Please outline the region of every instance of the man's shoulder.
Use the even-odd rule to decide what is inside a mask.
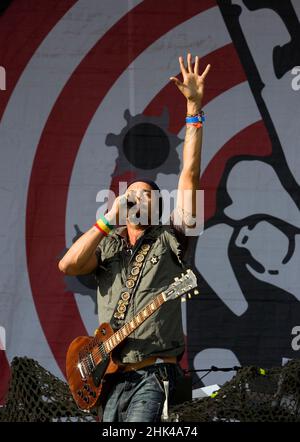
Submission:
[[[183,241],[182,237],[178,233],[172,224],[161,224],[158,226],[152,227],[151,232],[149,236],[152,236],[155,242],[159,241],[163,247],[169,247],[172,249],[176,249],[181,246]]]
[[[186,225],[183,218],[181,214],[176,207],[171,213],[169,220],[169,224],[165,226],[164,235],[166,239],[165,240],[172,244],[178,253],[179,252],[181,257],[187,256],[191,246],[191,237],[187,233]]]

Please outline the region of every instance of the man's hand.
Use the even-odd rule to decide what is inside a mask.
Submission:
[[[200,60],[198,56],[195,57],[195,63],[193,71],[192,64],[192,57],[191,53],[187,53],[187,70],[184,64],[183,58],[181,55],[179,58],[179,62],[181,71],[183,78],[183,83],[178,78],[174,77],[170,77],[170,80],[172,80],[187,99],[192,104],[194,105],[195,111],[200,110],[202,104],[202,100],[204,91],[204,87],[205,79],[210,69],[211,65],[209,63],[206,67],[203,73],[199,76],[199,60]]]
[[[121,223],[123,225],[124,222],[126,222],[127,206],[127,193],[117,196],[116,197],[110,210],[105,214],[105,218],[109,221],[109,223],[113,225],[117,225]]]

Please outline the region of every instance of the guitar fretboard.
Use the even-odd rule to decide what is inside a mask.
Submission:
[[[110,353],[137,328],[161,306],[165,301],[164,294],[162,293],[156,297],[143,309],[128,322],[122,326],[122,327],[103,343],[106,353]],[[92,357],[96,364],[101,363],[101,356],[97,347],[92,350]]]

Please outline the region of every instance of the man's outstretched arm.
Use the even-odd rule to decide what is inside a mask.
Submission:
[[[177,208],[180,210],[185,220],[190,216],[196,217],[196,190],[199,189],[200,169],[201,158],[202,136],[203,128],[187,125],[183,150],[183,166],[180,174],[178,186]],[[179,56],[179,62],[181,71],[183,78],[183,82],[181,82],[175,77],[170,77],[179,89],[187,99],[187,114],[194,115],[201,111],[203,98],[205,79],[210,69],[210,65],[207,65],[203,73],[199,76],[199,57],[195,56],[195,64],[193,69],[192,64],[192,57],[190,53],[187,54],[187,69],[184,64],[183,57]],[[189,192],[184,191],[189,190]]]

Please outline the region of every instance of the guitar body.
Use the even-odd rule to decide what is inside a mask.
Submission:
[[[68,384],[74,399],[80,409],[85,410],[89,410],[95,406],[99,402],[103,401],[108,389],[106,375],[112,374],[117,372],[121,365],[114,361],[111,354],[105,359],[98,364],[90,376],[84,377],[78,366],[80,359],[79,355],[93,344],[94,338],[92,337],[79,337],[73,340],[68,349],[66,359],[66,371]],[[97,330],[98,341],[103,342],[115,333],[109,323],[103,323]]]
[[[165,302],[170,299],[174,299],[185,294],[187,290],[196,287],[197,281],[195,274],[189,269],[179,277],[177,277],[171,285],[161,293],[154,298],[151,302],[118,330],[114,331],[109,323],[102,323],[97,330],[95,337],[79,337],[72,341],[67,351],[66,364],[66,368],[67,380],[73,397],[79,408],[86,411],[103,402],[104,399],[109,389],[109,376],[125,368],[123,364],[113,359],[114,349],[121,346],[128,336],[137,328]],[[195,290],[195,294],[199,293]]]

